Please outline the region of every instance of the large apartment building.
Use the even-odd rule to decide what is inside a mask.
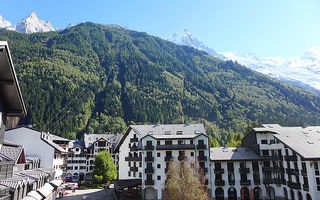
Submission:
[[[117,167],[118,165],[118,155],[114,151],[116,145],[121,139],[122,135],[118,134],[84,134],[84,141],[71,141],[69,144],[69,149],[67,163],[67,176],[66,181],[72,181],[76,182],[85,180],[90,182],[92,179],[91,174],[94,169],[94,163],[95,157],[99,152],[104,150],[110,153],[114,162]]]
[[[260,199],[278,199],[303,200],[320,199],[320,176],[319,172],[320,158],[320,127],[285,127],[275,124],[265,124],[260,127],[252,129],[242,140],[242,147],[236,148],[211,148],[212,186],[212,196],[219,200],[226,199],[239,199],[243,200]]]
[[[210,183],[209,158],[208,137],[202,124],[180,124],[158,125],[130,125],[115,150],[119,153],[119,180],[131,181],[134,180],[140,180],[143,199],[161,199],[163,196],[163,191],[169,162],[173,158],[180,160],[187,160],[192,161],[196,159],[199,161],[199,165],[204,171],[208,180]],[[208,184],[208,188],[212,187]]]

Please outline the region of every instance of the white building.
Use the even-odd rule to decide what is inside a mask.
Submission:
[[[122,135],[118,134],[84,134],[84,141],[71,141],[69,144],[69,150],[67,162],[67,181],[72,181],[76,182],[85,180],[90,181],[92,180],[91,174],[94,169],[94,163],[95,157],[99,152],[104,150],[109,152],[116,166],[118,166],[118,155],[114,151],[115,146],[121,139]]]
[[[208,140],[203,124],[171,124],[167,125],[132,125],[128,127],[128,129],[115,149],[119,154],[119,181],[125,181],[132,182],[132,180],[141,180],[142,196],[143,199],[161,199],[163,195],[162,193],[165,185],[167,167],[172,158],[180,160],[187,159],[192,161],[197,159],[201,168],[203,168],[209,183],[210,181],[209,161]],[[209,191],[210,189],[210,185],[208,185]]]
[[[211,148],[212,183],[212,195],[217,199],[242,199],[246,200],[253,199],[276,199],[303,200],[320,199],[320,175],[319,171],[320,159],[320,126],[314,127],[282,127],[276,124],[265,124],[260,127],[252,129],[242,140],[242,147],[238,148]]]
[[[68,150],[67,148],[68,144],[56,144],[55,142],[59,141],[61,143],[68,143],[68,140],[36,129],[24,126],[18,127],[6,130],[5,139],[11,142],[24,146],[25,152],[27,156],[38,156],[40,159],[40,168],[55,168],[55,178],[60,180],[65,171],[66,162],[66,158]]]

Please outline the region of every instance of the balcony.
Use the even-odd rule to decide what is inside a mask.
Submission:
[[[250,169],[248,168],[239,168],[239,173],[241,174],[245,174],[250,172]]]
[[[218,186],[224,186],[225,185],[225,181],[223,180],[215,180],[215,185]]]
[[[285,160],[288,161],[297,161],[297,156],[292,156],[294,155],[290,156],[285,156]]]
[[[173,157],[171,156],[165,156],[164,159],[165,162],[170,162],[172,158],[173,160]]]
[[[138,142],[138,138],[132,138],[131,137],[130,142]]]
[[[145,185],[154,185],[154,180],[145,180]]]
[[[249,180],[240,180],[240,185],[251,185],[251,181]]]
[[[282,170],[277,166],[272,166],[274,167],[266,166],[268,167],[263,167],[262,170],[264,171],[279,172]]]
[[[145,157],[145,162],[153,162],[154,161],[154,157],[147,157],[149,156]]]
[[[307,171],[303,170],[301,170],[301,175],[303,176],[307,176]]]
[[[198,156],[198,161],[207,161],[207,156]]]
[[[153,173],[154,173],[154,168],[152,167],[148,168],[148,166],[145,170],[145,173],[150,173],[148,174]]]
[[[152,145],[146,145],[144,149],[147,150],[152,150],[150,151],[154,150],[154,146]]]
[[[130,167],[130,171],[137,172],[138,171],[138,167]]]
[[[224,173],[224,169],[222,168],[215,168],[214,171],[215,174],[223,174]]]
[[[229,185],[235,185],[235,180],[228,180]]]
[[[125,161],[142,161],[142,158],[140,157],[125,157]]]
[[[283,148],[283,144],[279,143],[274,143],[272,144],[260,144],[260,150],[268,150],[277,149],[281,149]]]
[[[158,150],[191,150],[195,149],[195,145],[193,144],[175,144],[171,145],[157,145],[156,148]]]
[[[286,170],[287,175],[288,174],[295,175],[299,175],[299,170],[298,169],[288,168]]]
[[[136,146],[132,146],[131,148],[130,146],[130,151],[138,151],[138,148]]]
[[[301,189],[301,184],[299,183],[295,183],[291,181],[287,181],[288,188],[289,187],[292,189]]]
[[[276,178],[275,180],[274,178],[274,184],[275,184],[279,185],[283,183],[283,179]]]
[[[254,185],[260,185],[260,179],[254,179]]]
[[[274,179],[270,178],[266,178],[264,179],[263,180],[263,184],[273,184],[274,183]]]
[[[198,144],[197,147],[197,149],[207,149],[207,146],[204,144]]]
[[[303,184],[303,190],[305,191],[309,191],[309,185],[307,184]]]

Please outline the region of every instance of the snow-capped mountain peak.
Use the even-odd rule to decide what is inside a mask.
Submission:
[[[40,20],[35,12],[32,12],[29,16],[25,18],[17,24],[6,29],[13,30],[18,32],[31,33],[38,32],[42,32],[55,31],[56,29],[52,27],[51,23],[47,21],[46,23],[44,20]]]
[[[190,46],[197,49],[207,52],[208,54],[212,56],[217,57],[224,59],[224,56],[220,54],[219,54],[215,51],[213,49],[209,48],[205,45],[199,40],[195,37],[186,29],[185,29],[183,33],[175,33],[168,37],[167,40],[179,45],[183,45]]]
[[[0,15],[0,28],[3,28],[11,26],[11,22],[8,21],[3,18],[1,14]]]

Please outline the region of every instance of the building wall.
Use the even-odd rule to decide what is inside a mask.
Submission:
[[[27,128],[21,127],[23,128],[14,129],[7,131],[5,135],[5,139],[14,143],[23,145],[25,150],[26,155],[35,155],[39,157],[41,161],[40,163],[40,167],[45,168],[53,168],[54,152],[54,148],[49,145],[42,140],[41,139],[41,133]]]
[[[136,134],[134,130],[132,130],[128,133],[127,137],[124,140],[122,144],[119,149],[119,179],[133,179],[137,177],[129,177],[128,174],[129,168],[128,163],[129,162],[125,161],[125,157],[128,157],[130,150],[129,146],[130,140],[132,137],[133,139],[133,135]],[[142,171],[141,169],[142,168],[138,169],[138,173]]]

